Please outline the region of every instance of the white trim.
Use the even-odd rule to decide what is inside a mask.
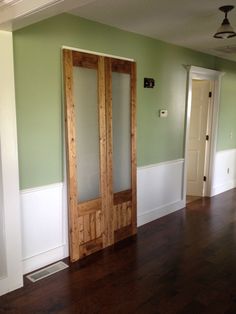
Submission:
[[[75,51],[82,52],[90,54],[98,55],[101,56],[114,58],[122,60],[130,61],[131,62],[135,62],[135,60],[133,59],[120,56],[109,54],[99,52],[88,50],[76,48],[75,47],[65,46],[63,44],[62,49],[66,49]]]
[[[65,253],[65,246],[67,245],[60,245],[62,246],[55,247],[49,250],[42,252],[39,253],[30,257],[24,258],[23,262],[22,260],[23,266],[23,273],[26,274],[31,272],[34,270],[38,269],[62,259],[65,257],[67,257]]]
[[[137,168],[137,208],[138,226],[146,223],[171,213],[184,207],[185,201],[182,196],[183,173],[184,161],[183,159],[176,160],[165,162],[154,165],[150,165]]]
[[[152,168],[168,165],[172,164],[170,165],[181,163],[185,162],[184,161],[184,160],[182,157],[181,159],[171,160],[158,163],[154,164],[151,164],[143,166],[137,167],[138,170]]]
[[[236,152],[236,148],[230,148],[232,149],[220,150],[215,153],[220,154],[224,154],[228,152]]]
[[[0,295],[9,292],[22,286],[23,285],[22,266],[21,261],[22,257],[21,246],[21,222],[20,211],[18,163],[17,140],[16,117],[14,76],[12,32],[8,32],[0,31],[0,40],[1,44],[0,57],[0,82],[1,86],[0,101],[0,177],[0,209],[3,215],[3,226],[1,226],[1,232],[4,231],[3,237],[3,241],[5,245],[5,254],[1,252],[1,257],[5,256],[5,263],[2,259],[1,265],[6,264],[3,274],[4,278],[0,278]]]
[[[189,74],[194,76],[193,79],[199,79],[216,80],[223,75],[224,75],[224,72],[222,72],[214,70],[201,67],[194,66],[190,65],[187,65],[186,68],[187,69]]]
[[[24,228],[22,233],[23,241],[23,258],[22,262],[24,274],[45,266],[68,256],[68,223],[67,194],[66,183],[58,182],[58,183],[27,189],[21,191],[22,215],[22,224]],[[137,173],[138,223],[139,226],[146,223],[180,209],[184,207],[184,200],[181,199],[182,195],[183,167],[184,163],[184,159],[180,159],[137,168]]]
[[[184,159],[185,159],[184,168],[183,193],[183,199],[186,195],[187,179],[187,158],[188,142],[187,140],[189,135],[190,121],[191,108],[192,96],[192,79],[200,79],[209,80],[213,82],[212,98],[212,104],[211,129],[210,136],[211,140],[210,142],[208,162],[207,171],[206,175],[208,179],[206,183],[205,190],[205,196],[212,196],[212,179],[214,167],[216,150],[217,130],[218,123],[219,103],[221,79],[224,74],[225,73],[217,71],[194,66],[186,66],[187,72],[187,86],[186,101],[187,105],[186,116],[185,142]]]
[[[37,5],[36,9],[35,7],[28,10],[23,13],[21,12],[17,14],[16,13],[14,19],[25,18],[41,12],[44,10],[48,9],[56,5],[61,3],[65,1],[63,0],[51,0],[50,3],[46,3],[41,5]]]
[[[21,195],[24,194],[30,194],[36,192],[44,191],[45,189],[49,189],[62,188],[63,186],[63,182],[58,182],[60,183],[56,183],[43,186],[40,186],[32,188],[23,189],[20,191]]]
[[[150,210],[142,214],[138,215],[137,220],[137,225],[140,226],[167,215],[172,213],[185,207],[185,200],[177,200],[177,201],[166,204]]]
[[[62,228],[63,232],[62,236],[65,242],[65,256],[69,256],[69,244],[70,246],[69,239],[69,214],[68,197],[67,176],[67,166],[66,145],[66,138],[65,117],[65,97],[64,92],[65,94],[64,87],[64,74],[62,70],[61,75],[61,86],[63,103],[62,118],[63,124],[62,131],[62,135],[63,157],[63,174],[62,191],[62,209],[64,214],[63,215],[62,224],[63,224]],[[63,64],[62,49],[61,52],[61,67],[63,70]],[[62,46],[65,47],[67,46]]]
[[[62,219],[62,238],[64,242],[64,257],[68,257],[69,255],[69,222],[68,224],[69,218],[68,202],[67,197],[68,199],[67,192],[67,182],[62,182],[62,210],[63,214]]]
[[[59,245],[51,248],[44,251],[39,252],[36,254],[30,255],[32,256],[24,257],[22,261],[25,262],[23,261],[27,261],[33,258],[35,258],[39,256],[41,256],[45,254],[49,254],[47,253],[60,249],[58,248],[62,248],[67,244],[66,243]]]
[[[212,195],[215,195],[236,187],[236,166],[235,162],[236,158],[236,149],[230,149],[228,150],[220,151],[216,153],[214,172],[212,187]]]
[[[65,185],[60,181],[59,183],[48,185],[30,189],[22,190],[20,195],[21,197],[21,211],[23,230],[22,229],[23,251],[23,258],[22,262],[24,274],[45,266],[68,256],[68,238],[67,215],[67,211],[65,193]]]
[[[212,191],[212,196],[220,194],[236,187],[236,179],[234,179],[219,185],[213,186]]]
[[[219,112],[220,98],[221,81],[223,76],[226,73],[222,72],[217,72],[219,76],[215,80],[214,88],[213,93],[212,123],[211,136],[211,142],[209,154],[208,175],[208,182],[206,190],[206,195],[208,196],[212,196],[213,175],[214,172],[215,160],[217,141],[218,121]]]

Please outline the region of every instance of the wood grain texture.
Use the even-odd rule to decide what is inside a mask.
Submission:
[[[74,51],[72,52],[73,58],[73,66],[78,66],[86,68],[95,69],[97,69],[98,65],[98,56],[96,55],[85,53]]]
[[[105,57],[105,86],[106,108],[106,137],[107,145],[106,162],[107,184],[107,206],[108,214],[107,212],[109,228],[108,233],[108,240],[107,245],[111,245],[114,244],[114,223],[113,200],[113,145],[112,122],[112,85],[111,58]]]
[[[132,234],[136,234],[137,230],[137,159],[136,154],[137,156],[136,135],[136,92],[137,94],[136,87],[136,63],[133,62],[131,65],[131,169],[132,167],[131,174],[132,196]]]
[[[111,62],[112,71],[115,72],[122,73],[131,74],[131,70],[132,64],[133,62],[128,61],[114,58],[110,58]]]
[[[31,283],[25,277],[25,287],[0,297],[0,313],[19,314],[51,313],[108,314],[114,313],[137,314],[232,314],[236,313],[236,264],[235,241],[236,217],[235,213],[236,203],[236,188],[217,196],[196,201],[190,204],[184,209],[168,215],[138,228],[138,235],[118,243],[112,248],[108,248],[87,257],[75,263],[70,264],[70,268],[61,271],[36,283]]]
[[[73,94],[73,75],[72,68],[73,64],[72,51],[68,50],[63,50],[64,77],[65,106],[65,116],[66,134],[67,168],[67,174],[68,178],[67,182],[68,186],[68,195],[69,217],[69,232],[70,254],[71,260],[74,261],[78,260],[80,257],[79,253],[80,233],[80,228],[77,219],[78,215],[77,206],[77,191],[76,168],[76,149],[75,114],[75,108]]]
[[[131,220],[132,227],[130,235],[134,235],[137,231],[137,208],[136,197],[137,199],[136,190],[136,173],[137,169],[136,154],[136,63],[128,61],[116,59],[110,59],[112,71],[113,72],[125,73],[130,75],[130,110],[131,114],[130,119],[130,126],[131,132],[130,136],[131,146],[131,153],[130,151],[131,159],[130,161],[131,165],[131,190],[123,191],[113,194],[113,204],[118,206],[113,206],[114,212],[114,232],[118,228],[124,228],[127,224],[131,215]],[[131,201],[128,207],[127,206],[127,201]],[[123,234],[125,234],[128,236],[127,232]]]
[[[135,90],[136,79],[135,68],[132,62],[84,53],[75,51],[65,50],[64,55],[65,88],[66,106],[66,115],[68,170],[68,180],[70,223],[70,252],[71,262],[95,251],[87,248],[87,243],[95,243],[98,238],[102,240],[102,247],[104,248],[113,244],[116,230],[132,225],[132,230],[131,235],[136,232],[136,146],[135,142],[136,140],[136,88]],[[100,187],[101,197],[83,202],[79,202],[79,192],[77,186],[77,167],[76,162],[79,157],[80,152],[76,152],[76,123],[75,108],[73,96],[73,66],[97,69],[98,87],[99,139],[100,157]],[[112,72],[129,73],[131,84],[130,98],[131,116],[130,118],[131,130],[130,138],[131,142],[131,171],[132,189],[113,194],[113,134],[112,124],[113,120],[112,113]],[[121,239],[125,234],[128,236],[127,232],[123,232]],[[96,250],[101,247],[99,239],[99,244]],[[82,105],[80,101],[76,106]],[[116,240],[120,237],[116,235]]]
[[[96,228],[96,238],[100,238],[102,235],[102,229],[103,231],[102,224],[103,226],[102,219],[102,211],[96,211],[95,216],[96,214],[96,226],[95,224]]]
[[[110,219],[110,214],[108,204],[108,195],[107,190],[108,186],[107,167],[107,145],[106,122],[106,101],[105,88],[106,84],[105,69],[105,57],[99,57],[98,62],[98,82],[99,104],[99,121],[100,143],[100,162],[101,176],[100,180],[102,200],[102,225],[101,223],[103,238],[103,248],[104,248],[111,244],[109,243],[110,233],[110,227],[109,223]]]
[[[102,208],[102,202],[101,198],[97,198],[99,199],[95,199],[80,203],[78,203],[77,208],[78,206],[78,210],[79,216],[80,216],[93,212],[97,210],[101,210]]]
[[[70,248],[70,255],[71,261],[75,261],[84,256],[98,250],[98,248],[101,248],[100,241],[96,248],[89,249],[91,245],[87,246],[88,243],[91,244],[98,238],[100,239],[103,233],[105,225],[103,221],[103,210],[106,209],[106,199],[100,198],[89,200],[85,202],[78,202],[79,196],[77,185],[77,158],[76,154],[80,154],[76,149],[76,123],[75,106],[73,96],[73,66],[78,66],[88,68],[93,68],[98,70],[98,79],[99,83],[98,92],[98,107],[100,124],[99,131],[100,150],[101,190],[101,194],[105,196],[106,180],[106,142],[105,119],[104,71],[104,58],[90,54],[86,54],[74,51],[66,50],[64,54],[65,91],[66,105],[66,121],[67,139],[68,171],[69,210]],[[76,105],[80,106],[81,102]]]
[[[125,202],[113,206],[114,216],[114,231],[116,231],[116,230],[126,226],[132,224],[132,202],[130,201],[126,202]]]
[[[103,242],[102,237],[87,242],[81,245],[80,246],[80,255],[81,257],[85,257],[102,249],[103,247]]]
[[[115,193],[114,193],[113,197],[113,201],[114,205],[116,205],[124,202],[131,201],[132,201],[132,190],[130,189],[128,190],[123,191]]]
[[[80,216],[78,219],[79,236],[79,245],[83,243],[84,243],[85,240],[84,235],[84,216]]]

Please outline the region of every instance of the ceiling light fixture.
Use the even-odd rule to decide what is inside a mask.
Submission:
[[[219,7],[219,10],[225,13],[225,17],[221,25],[217,31],[214,35],[214,38],[218,38],[222,39],[231,38],[236,36],[236,33],[233,28],[230,24],[230,23],[227,17],[228,12],[232,10],[235,7],[231,5],[227,5]]]

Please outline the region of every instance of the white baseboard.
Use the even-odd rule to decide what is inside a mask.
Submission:
[[[64,183],[59,183],[21,191],[22,237],[23,235],[23,266],[24,274],[69,256],[68,255],[68,240],[66,187]],[[185,196],[183,196],[183,175],[184,159],[169,161],[137,168],[137,205],[138,227],[166,215],[185,207]],[[212,196],[236,187],[236,150],[225,151],[217,152],[213,181]],[[229,173],[226,172],[229,167]]]
[[[236,156],[236,149],[229,149],[231,150],[226,150],[217,152],[216,154],[214,171],[212,184],[211,195],[212,196],[219,194],[236,187],[236,162],[235,164]]]
[[[236,180],[230,180],[227,182],[225,182],[220,185],[214,186],[212,190],[212,196],[215,195],[225,192],[236,187]]]
[[[183,172],[184,162],[183,158],[178,160],[170,161],[138,168],[137,173],[137,206],[138,226],[140,226],[151,221],[171,213],[184,207],[185,205],[185,197],[183,197]]]
[[[170,214],[185,207],[185,201],[183,200],[179,200],[181,201],[178,201],[155,208],[144,213],[140,215],[138,215],[138,222],[137,220],[138,226],[145,224],[162,217],[166,215]]]
[[[21,204],[22,224],[23,246],[23,269],[24,273],[28,273],[42,267],[68,256],[68,241],[66,187],[64,183],[59,183],[21,191]],[[146,223],[171,213],[184,207],[185,203],[182,196],[183,164],[183,159],[171,161],[145,167],[141,167],[137,169],[138,179],[137,189],[138,219],[138,226]]]
[[[68,243],[67,218],[66,193],[64,183],[59,183],[50,185],[24,190],[21,191],[21,205],[22,227],[22,238],[23,272],[24,274],[64,258],[68,256]]]
[[[23,262],[23,273],[26,274],[40,268],[55,262],[64,258],[68,256],[67,253],[66,245],[62,245],[62,246],[57,247],[30,257],[24,259]]]

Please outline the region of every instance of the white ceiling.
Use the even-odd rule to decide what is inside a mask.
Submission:
[[[224,15],[217,9],[223,5],[236,4],[236,0],[141,0],[96,0],[71,12],[80,16],[86,18],[117,27],[121,29],[141,34],[162,40],[167,42],[212,54],[225,57],[236,61],[236,37],[231,39],[214,39],[213,35],[222,22]],[[232,25],[236,28],[236,8],[229,13],[228,17]],[[215,51],[216,48],[234,46],[234,53],[225,52]]]
[[[7,5],[5,9],[0,6],[0,29],[17,29],[47,17],[55,15],[63,12],[67,12],[92,20],[119,28],[125,30],[141,34],[167,42],[215,55],[236,61],[236,37],[231,39],[214,39],[213,35],[223,20],[223,13],[218,10],[218,7],[225,5],[236,5],[236,0],[147,0],[37,0],[38,9],[35,6],[36,1],[26,0],[20,0],[12,6],[15,13],[18,7],[25,5],[31,6],[31,9],[26,10],[24,15],[22,10],[16,17],[9,13],[12,9]],[[232,25],[236,30],[236,8],[227,15]],[[221,52],[222,48],[226,48],[224,52]]]

